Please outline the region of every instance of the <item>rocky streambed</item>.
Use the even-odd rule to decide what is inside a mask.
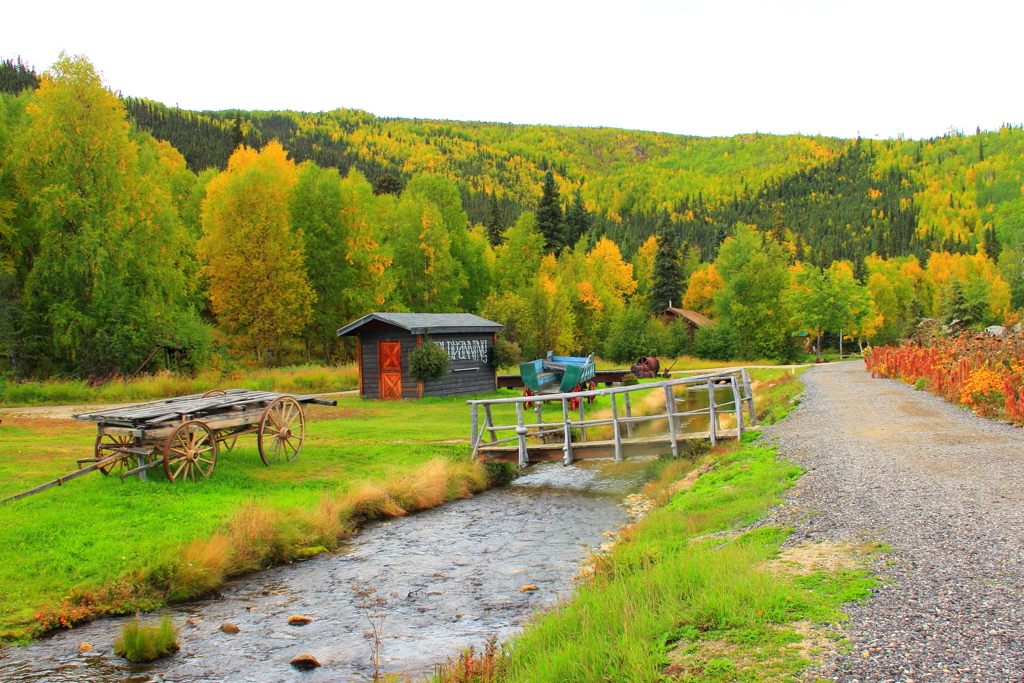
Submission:
[[[616,465],[609,461],[586,461],[567,468],[553,463],[536,466],[512,485],[409,516],[368,525],[358,537],[337,552],[267,571],[228,584],[216,599],[193,602],[142,617],[154,623],[166,612],[180,628],[180,652],[148,665],[132,665],[111,652],[124,618],[102,619],[29,645],[0,650],[0,681],[93,682],[203,682],[360,681],[372,679],[374,649],[369,616],[383,617],[379,653],[382,670],[421,679],[432,671],[433,665],[469,646],[481,647],[489,638],[509,638],[535,611],[549,607],[572,592],[572,579],[581,562],[629,518],[620,501],[646,481],[651,461],[635,458]],[[295,656],[309,653],[323,666],[302,673],[288,664]],[[367,592],[379,603],[368,611],[356,593]],[[289,616],[305,616],[312,620],[303,626],[288,625]],[[220,629],[226,621],[239,630],[231,635]],[[83,641],[93,646],[93,652],[79,653]]]

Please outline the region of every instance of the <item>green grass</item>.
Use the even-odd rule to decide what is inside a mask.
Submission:
[[[143,626],[138,617],[123,626],[120,636],[116,639],[113,647],[115,654],[135,663],[149,662],[177,651],[179,647],[177,640],[178,628],[174,627],[168,615],[164,615],[157,626]]]
[[[322,393],[358,389],[358,372],[355,364],[338,367],[328,367],[309,365],[270,369],[236,370],[225,373],[205,372],[193,377],[166,372],[143,376],[133,379],[115,379],[95,388],[82,380],[54,380],[20,383],[0,380],[0,407],[122,403],[143,401],[205,392],[211,389],[239,388],[290,393]]]
[[[866,597],[873,582],[860,571],[795,577],[765,570],[763,563],[774,555],[788,531],[772,527],[757,529],[732,538],[705,535],[747,525],[760,517],[802,472],[795,464],[777,460],[775,449],[754,444],[717,454],[717,468],[701,477],[692,489],[680,493],[626,534],[608,557],[599,561],[596,577],[579,587],[573,600],[540,617],[507,645],[501,681],[658,681],[674,657],[667,656],[669,649],[678,648],[684,656],[709,651],[696,668],[676,666],[675,677],[686,681],[784,680],[809,662],[788,644],[803,639],[787,625],[802,620],[831,625],[842,619],[841,603]]]
[[[17,640],[37,631],[36,615],[57,609],[71,621],[76,614],[91,615],[90,595],[120,582],[125,598],[109,606],[123,612],[153,607],[165,594],[133,593],[128,583],[142,577],[158,578],[189,543],[222,532],[248,506],[256,505],[283,513],[276,525],[286,524],[293,511],[316,509],[326,499],[334,500],[357,493],[358,486],[397,481],[438,458],[468,465],[468,410],[462,398],[409,402],[375,402],[343,397],[336,408],[312,406],[303,451],[295,462],[267,469],[260,461],[253,436],[242,437],[233,452],[220,454],[214,474],[207,481],[168,484],[160,467],[150,471],[149,482],[92,474],[0,508],[0,639]],[[0,426],[0,499],[76,469],[75,459],[91,456],[95,432],[92,424],[46,419],[4,419]],[[290,557],[302,556],[304,547],[328,544],[310,532],[304,525],[290,531],[289,547],[278,550]],[[178,596],[186,598],[190,591],[186,585]],[[442,443],[452,439],[466,439],[465,443]],[[400,492],[392,495],[402,505]],[[201,585],[204,577],[192,577]]]

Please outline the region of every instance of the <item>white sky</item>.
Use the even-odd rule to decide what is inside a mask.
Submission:
[[[242,2],[179,0],[171,2],[43,0],[8,4],[0,21],[0,57],[21,56],[41,71],[54,62],[61,50],[88,55],[112,89],[191,109],[291,109],[313,111],[350,107],[390,116],[617,127],[701,135],[731,135],[750,132],[919,137],[941,134],[952,126],[968,131],[997,128],[1002,122],[1024,123],[1024,40],[1024,2],[979,0],[971,2],[855,0],[588,1],[536,0],[500,3],[481,0]]]

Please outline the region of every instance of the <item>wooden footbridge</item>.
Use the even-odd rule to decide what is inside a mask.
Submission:
[[[467,401],[471,408],[473,454],[487,461],[516,463],[523,467],[535,462],[561,460],[566,466],[575,460],[613,458],[618,462],[629,456],[670,454],[677,456],[688,447],[687,442],[694,439],[709,440],[712,446],[724,439],[739,439],[747,429],[757,428],[753,394],[747,369],[739,368],[663,381],[570,393]],[[610,415],[607,408],[594,410],[588,420],[585,407],[599,397],[610,397]],[[495,413],[503,411],[511,421],[510,404],[515,408],[515,424],[495,424]],[[526,422],[526,417],[531,407],[535,413],[535,421]],[[560,413],[549,415],[559,405]],[[545,420],[545,403],[550,406]]]

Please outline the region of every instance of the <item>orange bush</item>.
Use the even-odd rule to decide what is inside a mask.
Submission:
[[[1017,334],[1004,338],[993,338],[965,334],[954,338],[934,337],[922,343],[907,342],[900,346],[872,347],[865,352],[864,361],[873,377],[891,378],[914,384],[923,379],[925,388],[949,401],[970,406],[978,413],[990,417],[1004,417],[1019,425],[1024,423],[1024,336]]]

